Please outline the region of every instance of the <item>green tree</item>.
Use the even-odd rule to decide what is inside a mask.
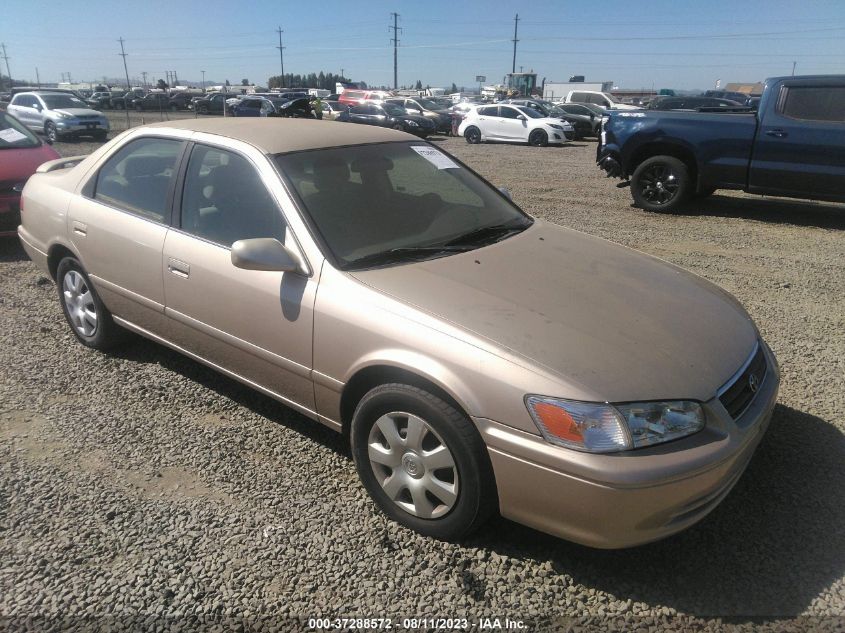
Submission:
[[[159,79],[157,82],[156,86],[158,89],[165,90],[168,88],[168,83],[163,80],[164,79]]]
[[[459,92],[457,85],[453,82],[451,86],[451,93],[455,93]]]
[[[417,80],[415,85],[415,89],[420,90],[424,87],[423,86],[421,80]]]
[[[250,85],[250,83],[248,79],[245,78],[241,80],[241,84],[242,86],[246,86]]]

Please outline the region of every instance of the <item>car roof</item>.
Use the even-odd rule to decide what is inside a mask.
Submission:
[[[245,142],[268,154],[272,154],[374,143],[419,140],[416,136],[395,130],[375,126],[353,125],[343,125],[336,122],[304,119],[281,119],[275,118],[261,119],[230,117],[205,119],[187,119],[155,123],[145,126],[151,130],[160,129],[179,129],[212,134]]]

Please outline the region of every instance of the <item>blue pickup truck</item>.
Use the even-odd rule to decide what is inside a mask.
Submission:
[[[612,111],[604,118],[596,162],[610,176],[629,181],[633,198],[637,206],[652,211],[673,211],[691,197],[704,197],[719,189],[735,189],[757,194],[845,202],[845,75],[776,77],[766,80],[757,112],[717,113],[678,111]]]

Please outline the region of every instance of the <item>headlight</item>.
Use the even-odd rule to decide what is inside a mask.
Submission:
[[[410,120],[406,120],[405,122],[411,127],[419,127],[419,125],[416,121]]]
[[[69,113],[60,112],[56,111],[58,112],[55,112],[56,116],[57,116],[62,119],[68,119],[73,118],[73,115],[67,114]]]
[[[554,129],[561,130],[565,129],[560,125],[556,124],[548,124],[548,126]]]
[[[702,429],[704,425],[704,414],[699,403],[688,401],[669,401],[619,404],[615,405],[572,401],[533,395],[526,397],[526,404],[533,419],[544,438],[550,443],[580,451],[599,453],[617,452],[662,443],[692,434]]]

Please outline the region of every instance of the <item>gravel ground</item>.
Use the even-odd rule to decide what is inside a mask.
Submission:
[[[499,518],[462,544],[448,544],[418,536],[378,516],[359,483],[342,438],[274,402],[163,347],[139,340],[107,356],[76,345],[59,309],[54,284],[32,265],[13,239],[0,242],[0,520],[0,629],[157,629],[280,630],[308,627],[307,617],[382,617],[401,629],[406,615],[468,618],[507,617],[539,630],[845,630],[845,491],[842,475],[845,458],[845,207],[738,195],[716,195],[675,216],[647,213],[631,207],[629,191],[618,189],[594,167],[594,141],[547,149],[504,145],[469,146],[459,139],[434,140],[496,184],[510,188],[516,202],[535,215],[659,255],[723,286],[743,301],[781,362],[784,384],[769,432],[737,487],[715,511],[693,529],[659,543],[622,551],[598,551],[561,541]],[[90,152],[95,144],[59,143],[56,147],[64,156]]]

